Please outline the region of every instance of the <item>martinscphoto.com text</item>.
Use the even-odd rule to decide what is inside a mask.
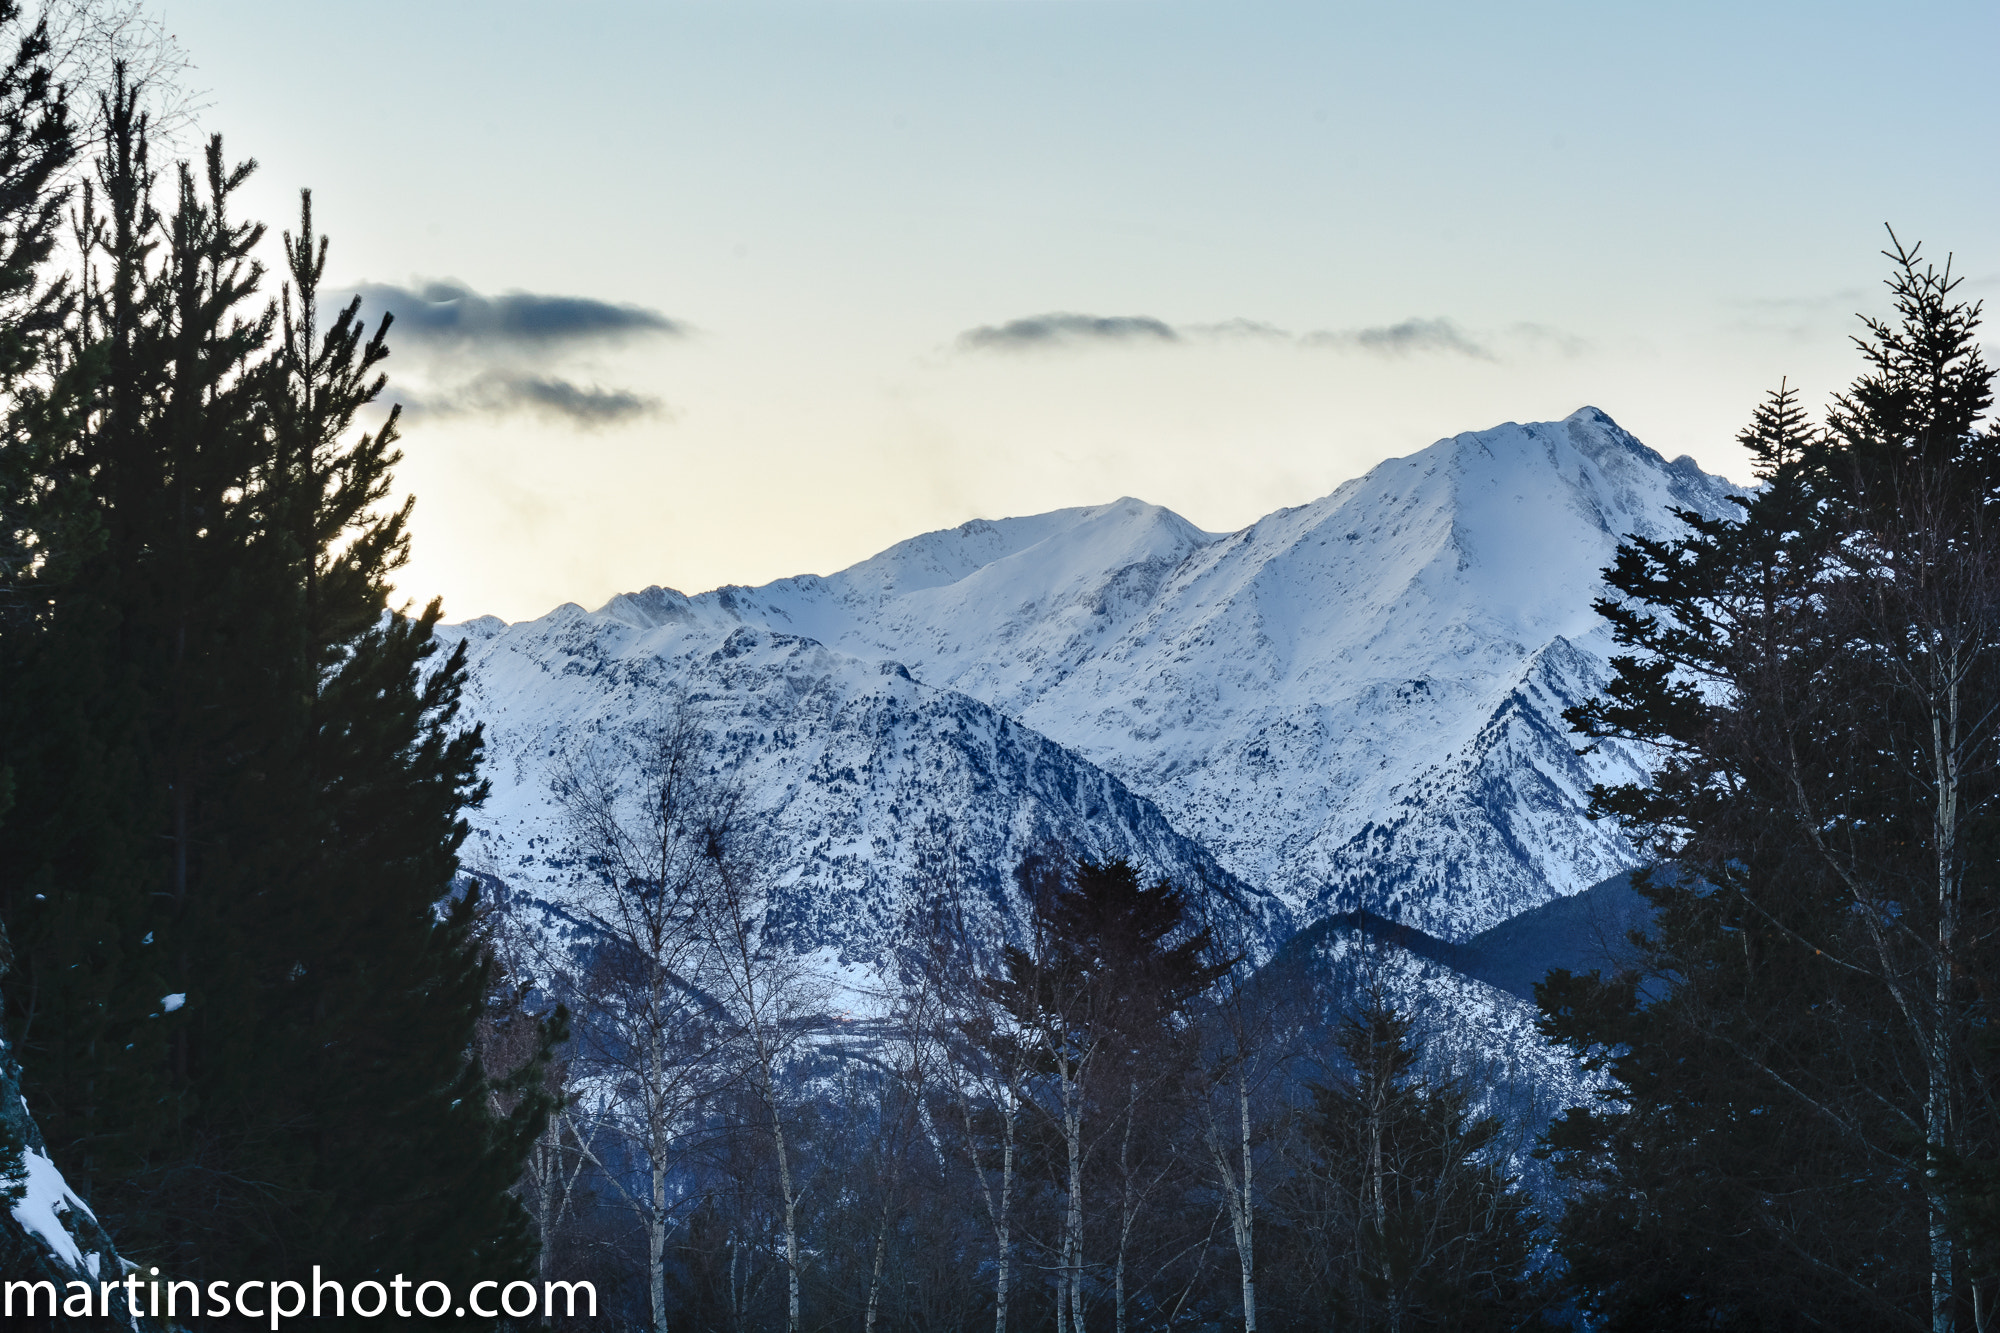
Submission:
[[[205,1284],[163,1278],[157,1267],[144,1277],[136,1269],[120,1280],[70,1281],[60,1293],[53,1281],[8,1281],[0,1291],[0,1315],[7,1317],[61,1314],[73,1318],[164,1318],[225,1317],[268,1318],[271,1331],[281,1329],[285,1320],[345,1316],[402,1318],[454,1316],[540,1318],[597,1316],[597,1293],[591,1281],[545,1281],[539,1285],[525,1280],[476,1282],[461,1295],[441,1280],[415,1281],[397,1273],[389,1282],[365,1280],[348,1285],[326,1277],[316,1265],[309,1280],[214,1280]]]

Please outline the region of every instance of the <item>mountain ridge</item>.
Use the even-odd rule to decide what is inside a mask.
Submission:
[[[1637,855],[1618,833],[1584,816],[1590,784],[1643,774],[1643,756],[1612,743],[1578,757],[1559,715],[1604,685],[1610,642],[1591,608],[1599,572],[1626,531],[1666,534],[1669,505],[1719,514],[1738,489],[1683,458],[1667,461],[1593,407],[1553,423],[1509,424],[1450,437],[1230,534],[1207,533],[1171,511],[1130,498],[913,536],[845,570],[687,595],[659,586],[617,596],[593,613],[571,604],[513,627],[486,617],[451,630],[475,647],[470,713],[484,720],[498,699],[482,684],[501,645],[546,657],[540,671],[605,673],[602,689],[567,691],[563,729],[630,726],[636,705],[614,671],[652,659],[654,686],[693,685],[716,708],[729,691],[689,664],[745,629],[810,646],[845,672],[894,671],[939,694],[930,718],[997,713],[1056,746],[1081,768],[1101,771],[1268,902],[1259,910],[1276,924],[1365,909],[1456,940],[1631,867]],[[496,751],[524,776],[523,747],[498,721],[528,697],[519,681],[489,729]],[[893,869],[855,861],[850,873],[872,883]],[[1128,828],[1109,841],[1134,846],[1149,839]]]

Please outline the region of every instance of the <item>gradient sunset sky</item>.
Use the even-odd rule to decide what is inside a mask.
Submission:
[[[525,617],[658,582],[687,591],[838,568],[924,529],[1135,495],[1226,531],[1445,435],[1597,405],[1654,447],[1744,480],[1733,436],[1763,391],[1786,375],[1816,403],[1855,374],[1855,311],[1883,312],[1884,222],[1966,275],[1968,296],[2000,295],[2000,4],[1360,4],[1169,0],[666,0],[590,3],[170,0],[160,6],[231,153],[263,163],[248,203],[276,227],[294,224],[301,185],[334,243],[329,276],[399,314],[391,390],[411,408],[401,483],[418,494],[416,555],[400,586],[413,599],[443,593],[449,617]]]

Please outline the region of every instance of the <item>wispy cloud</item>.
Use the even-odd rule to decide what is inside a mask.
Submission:
[[[1270,323],[1242,318],[1176,326],[1151,316],[1099,316],[1053,312],[971,329],[959,335],[955,344],[963,351],[1021,350],[1116,345],[1162,345],[1220,341],[1281,343],[1306,348],[1342,350],[1388,356],[1419,354],[1450,354],[1486,360],[1498,359],[1491,349],[1446,318],[1413,318],[1394,324],[1295,334]]]
[[[1095,316],[1064,312],[1054,312],[971,329],[958,336],[958,346],[968,350],[1022,350],[1066,345],[1155,343],[1177,342],[1181,336],[1167,323],[1149,316]]]
[[[1214,323],[1185,325],[1185,333],[1191,337],[1219,340],[1282,342],[1296,342],[1295,335],[1270,323],[1242,318],[1235,318]]]
[[[400,341],[438,347],[463,348],[547,349],[652,336],[686,336],[687,327],[655,310],[636,305],[611,303],[586,297],[513,292],[488,297],[452,281],[433,281],[414,287],[369,283],[353,289],[362,296],[365,310],[392,312]]]
[[[1565,357],[1580,357],[1593,349],[1591,340],[1554,327],[1534,322],[1519,322],[1509,327],[1505,334],[1511,342],[1541,351],[1553,351]]]
[[[1305,334],[1298,340],[1302,346],[1360,350],[1386,356],[1401,356],[1416,353],[1447,353],[1488,360],[1496,359],[1489,349],[1469,336],[1450,320],[1439,318],[1410,318],[1394,324],[1335,331],[1321,330]]]
[[[658,399],[624,387],[581,383],[573,363],[591,354],[642,339],[687,337],[688,326],[653,309],[584,297],[515,291],[488,296],[452,280],[400,284],[363,283],[339,297],[361,296],[365,318],[385,312],[395,315],[389,342],[416,374],[406,381],[400,374],[393,395],[413,417],[534,416],[590,430],[672,415]]]
[[[672,417],[661,400],[627,390],[577,384],[559,377],[494,369],[439,393],[399,395],[412,416],[518,415],[525,413],[561,420],[586,429],[627,423],[647,417]]]

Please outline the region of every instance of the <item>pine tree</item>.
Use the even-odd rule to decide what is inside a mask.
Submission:
[[[1541,1150],[1575,1189],[1558,1229],[1573,1282],[1608,1328],[1804,1329],[1861,1318],[1877,1326],[1896,1327],[1921,1301],[1921,1200],[1912,1196],[1901,1164],[1859,1146],[1858,1135],[1892,1136],[1895,1120],[1854,1097],[1840,1099],[1839,1118],[1800,1112],[1803,1078],[1822,1096],[1846,1079],[1854,1091],[1886,1073],[1874,999],[1868,988],[1792,948],[1784,932],[1720,895],[1656,888],[1663,912],[1644,950],[1644,976],[1574,978],[1555,973],[1539,992],[1551,1032],[1587,1053],[1586,1064],[1611,1072],[1614,1086],[1599,1107],[1573,1109],[1552,1124]]]
[[[1055,1189],[1062,1199],[1053,1264],[1058,1274],[1057,1327],[1079,1333],[1085,1326],[1087,1233],[1096,1196],[1110,1195],[1114,1323],[1122,1330],[1128,1317],[1126,1258],[1142,1200],[1136,1191],[1132,1145],[1142,1105],[1167,1106],[1179,1092],[1191,1043],[1180,1040],[1179,1026],[1190,1005],[1231,969],[1234,960],[1216,960],[1209,930],[1197,927],[1180,889],[1164,879],[1146,887],[1128,861],[1074,861],[1053,853],[1028,857],[1016,874],[1028,907],[1028,940],[1003,949],[1004,973],[989,982],[989,995],[1011,1020],[1011,1029],[992,1038],[1011,1045],[1001,1060],[1031,1071],[1032,1104],[1050,1141]]]
[[[72,302],[69,287],[60,277],[51,282],[46,272],[68,191],[61,179],[75,152],[65,91],[52,80],[46,24],[23,30],[19,3],[0,0],[0,32],[13,38],[13,49],[0,72],[0,680],[38,636],[34,586],[39,567],[70,552],[88,531],[73,486],[52,485],[42,472],[38,424],[52,391],[48,353]],[[21,1195],[19,1169],[27,1138],[11,1113],[0,1120],[0,1199],[10,1203]],[[0,826],[6,823],[14,806],[15,778],[8,751],[0,748]],[[12,942],[0,917],[0,981],[5,981],[14,961]]]
[[[1707,1326],[1754,1326],[1865,1309],[1883,1324],[1952,1329],[1965,1299],[1987,1299],[1960,1261],[1947,1168],[1995,1150],[1990,1068],[1978,1051],[2000,890],[1989,854],[2000,767],[1992,718],[2000,700],[2000,554],[1989,516],[2000,474],[2000,441],[1978,429],[1991,382],[1974,337],[1979,309],[1952,296],[1958,281],[1899,245],[1890,253],[1896,321],[1871,321],[1860,344],[1870,366],[1815,433],[1782,388],[1743,434],[1764,485],[1723,521],[1681,514],[1689,533],[1671,543],[1628,539],[1606,579],[1617,595],[1598,604],[1628,649],[1605,696],[1570,714],[1585,734],[1643,739],[1665,756],[1650,782],[1597,791],[1593,801],[1690,873],[1655,877],[1647,891],[1662,911],[1637,976],[1608,980],[1553,977],[1543,997],[1551,1033],[1605,1059],[1626,1094],[1624,1108],[1574,1111],[1549,1140],[1561,1168],[1594,1184],[1563,1228],[1572,1268],[1602,1283],[1591,1298],[1613,1319],[1638,1319],[1666,1290],[1617,1265],[1628,1241],[1687,1265],[1673,1278]],[[1686,1163],[1729,1163],[1714,1191],[1666,1188],[1677,1154]]]
[[[172,209],[157,211],[142,91],[118,77],[104,100],[105,146],[79,212],[80,308],[52,365],[51,408],[32,421],[34,487],[83,497],[94,540],[34,569],[40,633],[9,669],[7,740],[33,814],[0,827],[0,908],[21,942],[23,982],[10,993],[10,1023],[55,1154],[130,1252],[190,1277],[302,1271],[314,1262],[350,1281],[414,1270],[448,1282],[526,1273],[532,1245],[509,1190],[548,1106],[529,1094],[501,1121],[472,1048],[492,977],[474,894],[450,896],[465,807],[481,798],[478,733],[458,724],[463,648],[438,661],[436,603],[418,617],[387,611],[388,580],[407,553],[409,503],[388,507],[397,418],[360,432],[356,415],[380,394],[387,321],[367,337],[354,304],[322,323],[319,285],[326,255],[305,202],[299,235],[286,238],[287,286],[279,305],[258,307],[260,227],[235,221],[230,202],[253,167],[228,165],[213,139],[200,169],[177,168]]]
[[[1,158],[10,169],[3,184],[8,240],[4,277],[10,308],[5,339],[7,410],[0,448],[0,500],[5,512],[4,605],[0,605],[0,743],[14,800],[0,831],[0,915],[15,947],[6,1026],[44,1128],[87,1196],[93,1172],[135,1170],[162,1121],[157,1028],[146,1024],[166,991],[145,923],[146,887],[137,868],[147,849],[126,779],[134,767],[138,698],[112,659],[116,616],[90,584],[111,538],[95,496],[96,462],[75,445],[106,367],[102,347],[79,345],[78,284],[48,270],[61,208],[72,196],[62,173],[73,156],[66,110],[39,61],[48,54],[40,28],[23,41],[6,75]],[[20,13],[11,3],[4,12],[10,26]],[[70,1095],[44,1097],[58,1083]]]

